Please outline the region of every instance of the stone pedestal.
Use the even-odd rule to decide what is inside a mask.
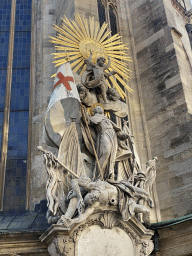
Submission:
[[[121,217],[118,213],[110,211],[103,212],[99,212],[92,215],[83,223],[73,225],[71,228],[65,228],[60,225],[52,225],[39,239],[47,244],[50,255],[55,256],[99,256],[104,255],[117,256],[148,256],[153,250],[153,243],[151,239],[153,231],[145,228],[136,218],[132,218],[127,222],[123,222]]]

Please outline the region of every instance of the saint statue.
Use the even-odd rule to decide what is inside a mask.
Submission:
[[[94,108],[93,113],[94,115],[90,117],[90,116],[86,115],[88,124],[94,127],[96,131],[96,151],[98,158],[98,162],[100,163],[95,162],[95,167],[93,173],[93,180],[100,178],[100,172],[105,180],[109,178],[114,180],[114,169],[118,146],[118,139],[121,140],[125,140],[129,137],[126,133],[122,132],[120,128],[108,118],[104,115],[104,111],[100,104],[98,105]]]

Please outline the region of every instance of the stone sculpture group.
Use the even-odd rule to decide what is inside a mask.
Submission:
[[[105,107],[117,116],[128,116],[120,110],[116,111],[117,108],[110,107],[110,101],[114,101],[116,105],[127,105],[119,100],[120,97],[114,88],[108,88],[105,79],[110,76],[115,74],[115,72],[107,73],[105,71],[110,65],[110,57],[108,60],[108,65],[105,65],[105,59],[101,57],[97,59],[97,65],[92,62],[92,52],[86,61],[87,67],[82,77],[82,84],[77,86],[81,102],[81,132],[83,139],[80,146],[84,151],[83,155],[87,155],[92,159],[93,167],[89,170],[92,175],[87,176],[85,170],[78,176],[78,170],[70,170],[67,166],[66,162],[61,163],[51,152],[38,148],[44,152],[45,166],[48,174],[47,185],[47,195],[48,207],[47,218],[49,223],[57,223],[68,228],[76,223],[80,223],[86,220],[94,211],[103,210],[107,207],[120,212],[123,220],[127,221],[134,216],[143,221],[146,225],[150,225],[150,210],[154,205],[152,197],[152,185],[156,176],[156,158],[148,162],[146,170],[144,171],[140,169],[140,165],[134,144],[134,140],[128,127],[128,122],[124,121],[123,130],[105,115]],[[70,133],[78,133],[73,121],[70,126],[65,132],[69,137],[63,136],[61,144],[67,144],[70,138]],[[82,153],[80,149],[69,153],[70,154],[78,154],[79,158]],[[79,143],[77,137],[74,143]],[[120,171],[118,166],[123,166]]]
[[[99,31],[99,23],[96,22],[94,28],[94,17],[89,17],[90,29],[88,34],[88,20],[76,15],[77,23],[70,21],[65,17],[63,20],[66,25],[54,26],[58,33],[56,38],[52,38],[52,43],[57,43],[56,49],[65,51],[54,53],[55,58],[62,58],[53,62],[59,67],[55,78],[53,90],[45,116],[44,133],[45,143],[49,146],[56,148],[55,152],[38,147],[38,150],[43,152],[45,166],[47,173],[46,189],[47,203],[47,221],[51,226],[39,239],[47,243],[50,255],[57,256],[98,256],[103,255],[118,256],[147,256],[153,251],[153,243],[151,239],[153,231],[149,229],[151,218],[151,210],[154,206],[153,197],[153,185],[156,175],[156,157],[148,161],[144,171],[141,166],[133,136],[129,127],[128,116],[128,104],[123,101],[126,96],[124,89],[133,92],[126,82],[129,78],[127,64],[128,59],[127,48],[121,41],[121,35],[111,36],[105,22]],[[77,80],[81,82],[76,85],[74,75],[71,68],[80,75]]]

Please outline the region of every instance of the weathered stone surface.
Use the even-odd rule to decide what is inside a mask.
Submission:
[[[158,229],[159,237],[159,249],[158,254],[154,254],[154,255],[165,256],[176,256],[191,255],[192,249],[192,238],[191,227],[192,222],[189,218],[189,220],[179,222],[179,219],[177,224],[173,224],[162,229]]]
[[[79,256],[91,256],[89,255],[96,256],[104,255],[117,256],[115,255],[123,256],[127,256],[127,252],[129,252],[129,255],[132,256],[134,255],[133,243],[132,243],[131,239],[124,231],[117,227],[115,227],[112,229],[102,229],[101,227],[97,226],[92,226],[82,232],[82,234],[78,241],[76,248],[77,254]]]
[[[192,154],[190,150],[191,140],[191,102],[189,98],[191,99],[191,63],[192,57],[190,44],[187,32],[185,26],[187,19],[177,6],[172,4],[174,1],[129,1],[131,14],[131,18],[133,29],[133,35],[137,57],[138,69],[142,92],[143,101],[152,155],[157,155],[159,162],[157,168],[157,188],[161,211],[162,219],[165,220],[183,215],[192,208],[191,202],[187,198],[181,197],[184,192],[191,193],[191,189],[189,183],[185,185],[186,179],[191,171],[191,160]],[[187,8],[189,8],[189,2],[187,2]]]
[[[48,250],[51,256],[62,255],[75,256],[73,255],[82,256],[86,256],[91,255],[95,256],[100,255],[119,255],[146,256],[150,255],[153,250],[154,246],[151,238],[154,232],[150,229],[146,229],[136,218],[132,218],[127,222],[123,222],[118,214],[110,211],[103,212],[98,212],[93,214],[84,222],[80,224],[76,224],[70,228],[66,228],[61,225],[52,225],[40,238],[40,240],[48,245]]]

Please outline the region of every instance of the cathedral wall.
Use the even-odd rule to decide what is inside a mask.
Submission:
[[[182,77],[190,77],[190,69],[185,67],[181,63],[185,57],[181,60],[177,54],[176,40],[173,35],[174,31],[174,25],[170,25],[169,17],[165,9],[164,1],[152,1],[128,1],[131,15],[131,21],[133,29],[133,37],[137,58],[139,78],[141,84],[142,94],[151,148],[151,154],[158,157],[159,161],[157,165],[157,180],[156,178],[158,196],[160,204],[162,220],[166,220],[184,215],[190,211],[192,206],[189,198],[192,188],[190,184],[191,168],[191,115],[188,108],[185,92],[185,85],[182,80]],[[184,42],[186,36],[184,24],[178,17],[176,20],[177,26],[183,27],[181,33],[184,33]],[[186,39],[188,44],[185,49],[189,49],[189,40]],[[181,68],[186,72],[182,76]],[[172,1],[165,1],[170,6]]]
[[[146,162],[154,156],[151,152],[151,148],[150,143],[144,107],[141,84],[138,67],[138,63],[136,51],[136,46],[134,36],[135,31],[135,26],[133,26],[132,14],[132,10],[131,8],[132,4],[137,8],[137,3],[131,3],[130,5],[129,1],[118,0],[117,5],[119,16],[119,21],[120,33],[122,37],[123,42],[127,45],[128,49],[128,54],[133,60],[129,62],[130,76],[129,86],[134,90],[133,94],[127,93],[127,102],[129,110],[129,115],[128,117],[129,121],[129,125],[133,135],[137,151],[141,162],[141,166],[142,170],[146,170]],[[158,199],[155,183],[153,186],[153,196],[155,204],[155,207],[152,214],[152,222],[161,221]]]
[[[53,45],[49,41],[49,36],[55,36],[55,32],[52,28],[52,26],[56,21],[56,8],[59,3],[58,1],[34,1],[33,2],[34,21],[32,35],[33,44],[32,49],[33,56],[32,61],[32,92],[31,90],[32,97],[31,108],[33,109],[32,114],[32,120],[31,131],[32,137],[30,145],[31,149],[31,165],[29,177],[28,198],[28,206],[30,210],[34,210],[35,204],[37,204],[42,200],[46,198],[45,189],[46,172],[44,167],[42,164],[43,158],[41,154],[36,149],[39,144],[45,147],[45,143],[43,140],[43,128],[45,112],[47,107],[52,90],[53,84],[53,80],[50,76],[57,71],[52,63],[53,59],[51,54],[54,50]]]

